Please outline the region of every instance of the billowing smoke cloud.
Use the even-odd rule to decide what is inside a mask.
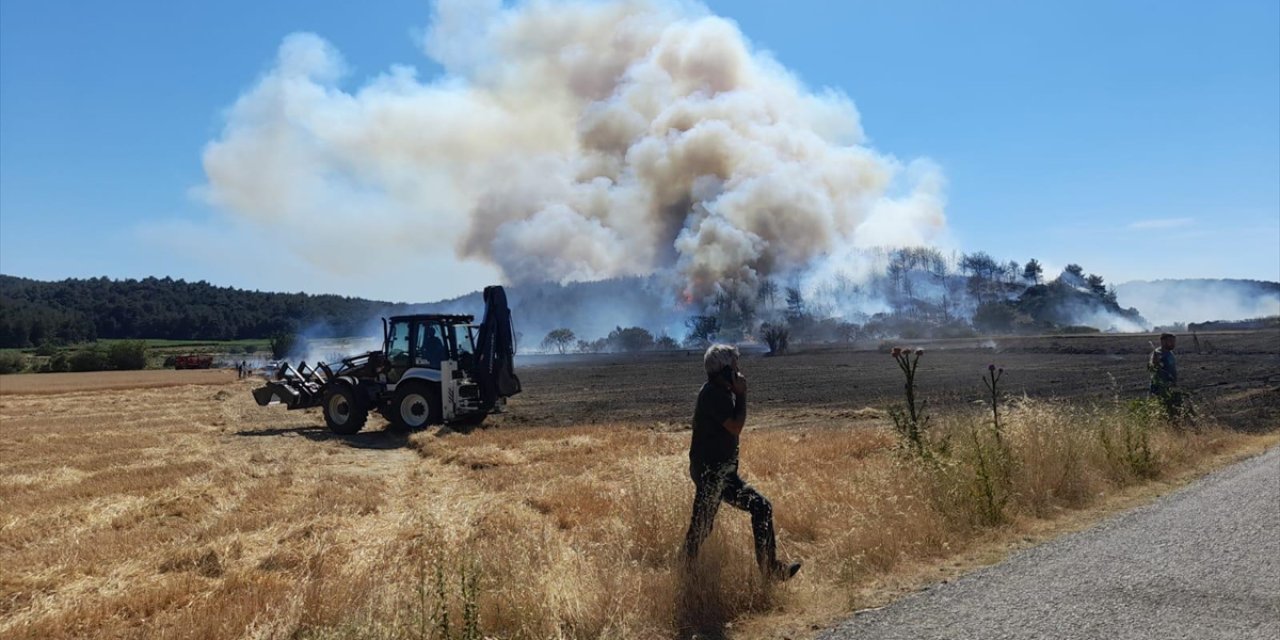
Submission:
[[[292,238],[299,252],[340,247],[376,249],[381,266],[414,252],[453,250],[460,257],[497,264],[509,283],[582,280],[670,272],[687,294],[701,300],[723,286],[752,287],[759,276],[826,269],[856,247],[929,244],[944,230],[942,179],[926,160],[905,165],[866,146],[857,111],[848,98],[834,91],[811,91],[766,53],[753,48],[735,24],[691,3],[644,0],[498,2],[448,1],[438,3],[424,39],[426,54],[444,69],[440,76],[424,82],[409,67],[395,67],[352,91],[342,88],[345,66],[339,52],[315,34],[293,34],[284,39],[273,67],[231,107],[223,133],[204,150],[209,199],[222,208]],[[333,261],[346,270],[360,267],[352,261]]]
[[[1143,311],[1144,316],[1157,325],[1167,325],[1213,321],[1233,321],[1280,316],[1280,283],[1243,280],[1192,279],[1188,280],[1138,281],[1120,284],[1115,288],[1119,304],[1135,306]]]

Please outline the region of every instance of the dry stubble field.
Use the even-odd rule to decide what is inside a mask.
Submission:
[[[920,383],[924,396],[935,397],[939,433],[977,434],[979,375],[989,359],[1006,365],[1009,391],[1056,400],[1013,402],[1006,423],[1013,455],[1002,525],[978,522],[964,437],[953,440],[954,465],[924,474],[898,456],[882,410],[898,380],[890,358],[873,352],[825,351],[773,359],[747,358],[755,404],[743,451],[744,474],[774,501],[782,552],[807,561],[800,578],[777,589],[756,583],[751,570],[749,526],[744,515],[724,510],[700,572],[690,581],[673,569],[692,496],[685,471],[686,419],[699,378],[696,358],[674,355],[629,359],[603,357],[523,369],[526,390],[490,428],[463,435],[389,433],[376,418],[366,432],[346,439],[329,436],[318,414],[257,408],[249,396],[250,383],[32,394],[11,392],[10,378],[0,379],[0,637],[168,637],[441,637],[443,610],[459,636],[471,601],[480,632],[501,637],[803,636],[847,610],[882,601],[896,574],[946,567],[987,546],[1104,503],[1144,479],[1164,483],[1276,440],[1208,427],[1198,434],[1151,431],[1153,466],[1141,474],[1098,443],[1104,431],[1118,442],[1127,419],[1123,399],[1140,394],[1141,375],[1125,377],[1144,349],[1122,352],[1110,336],[1070,344],[1033,341],[1000,353],[960,347],[926,353]],[[1223,335],[1214,354],[1183,354],[1183,377],[1201,392],[1202,410],[1233,426],[1274,431],[1280,333]],[[84,374],[84,388],[102,386],[93,374]]]

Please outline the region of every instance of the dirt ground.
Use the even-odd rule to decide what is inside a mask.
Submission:
[[[145,637],[289,637],[292,629],[339,624],[385,579],[397,579],[423,535],[425,512],[439,512],[441,537],[494,545],[488,526],[511,532],[542,531],[570,557],[584,548],[636,553],[617,541],[635,538],[609,514],[630,509],[629,527],[648,522],[654,529],[636,581],[617,587],[615,607],[653,590],[687,515],[687,482],[682,467],[689,411],[701,376],[697,354],[658,354],[642,356],[591,356],[527,362],[519,370],[525,391],[482,433],[436,440],[388,431],[377,417],[362,434],[345,438],[329,435],[317,410],[293,412],[255,406],[249,393],[255,383],[212,372],[6,376],[0,380],[0,618],[0,638]],[[863,455],[878,456],[888,444],[882,407],[895,400],[901,379],[888,355],[873,350],[821,349],[772,358],[748,353],[743,366],[752,384],[752,427],[777,448],[811,446],[811,430],[844,427],[832,464]],[[927,343],[918,383],[934,411],[952,411],[980,400],[981,377],[988,361],[1004,367],[1007,390],[1037,397],[1085,400],[1141,396],[1145,388],[1146,338],[1096,336],[998,340],[994,348],[971,343]],[[1214,351],[1181,344],[1180,374],[1208,412],[1243,430],[1275,429],[1280,411],[1280,332],[1201,335]],[[802,503],[793,466],[751,450],[743,459],[782,506]],[[830,529],[822,509],[796,513],[779,510],[780,534],[798,548],[820,553]],[[567,572],[540,587],[577,594],[579,573],[545,567],[538,571]],[[635,502],[657,482],[678,499],[659,505]],[[817,574],[795,588],[815,602],[829,592]],[[62,393],[40,393],[12,382],[55,380]],[[620,451],[633,458],[620,470],[608,457]],[[729,521],[727,535],[746,536],[743,522]],[[864,486],[876,477],[849,477],[849,487]],[[856,436],[863,424],[879,435]]]
[[[1150,380],[1145,367],[1155,335],[1084,335],[899,343],[925,350],[916,380],[920,395],[936,410],[949,410],[983,401],[982,378],[989,363],[1006,369],[1001,384],[1008,393],[1043,399],[1088,400],[1144,397]],[[625,420],[652,421],[682,426],[689,420],[697,387],[704,379],[699,352],[629,355],[611,354],[532,358],[517,370],[526,392],[513,399],[511,414],[492,418],[497,424],[573,424]],[[867,415],[866,408],[882,408],[901,400],[902,376],[886,352],[875,346],[800,348],[785,357],[766,357],[760,352],[745,351],[742,368],[749,381],[753,425],[824,425],[831,417],[854,418]],[[1193,393],[1200,412],[1241,430],[1272,428],[1280,423],[1280,330],[1199,334],[1200,353],[1187,335],[1181,338],[1177,349],[1180,384]]]

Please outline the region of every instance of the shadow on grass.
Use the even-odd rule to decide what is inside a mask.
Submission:
[[[408,444],[410,431],[391,427],[379,430],[371,430],[349,435],[341,435],[333,433],[325,427],[315,426],[297,426],[238,431],[234,435],[249,437],[280,436],[301,436],[314,442],[336,442],[356,449],[387,450],[403,448]]]

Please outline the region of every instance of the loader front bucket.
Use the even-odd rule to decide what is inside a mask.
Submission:
[[[252,391],[255,401],[261,406],[266,406],[274,404],[283,404],[289,410],[305,408],[319,404],[318,398],[314,395],[301,390],[288,381],[269,381],[264,386],[257,388]]]

